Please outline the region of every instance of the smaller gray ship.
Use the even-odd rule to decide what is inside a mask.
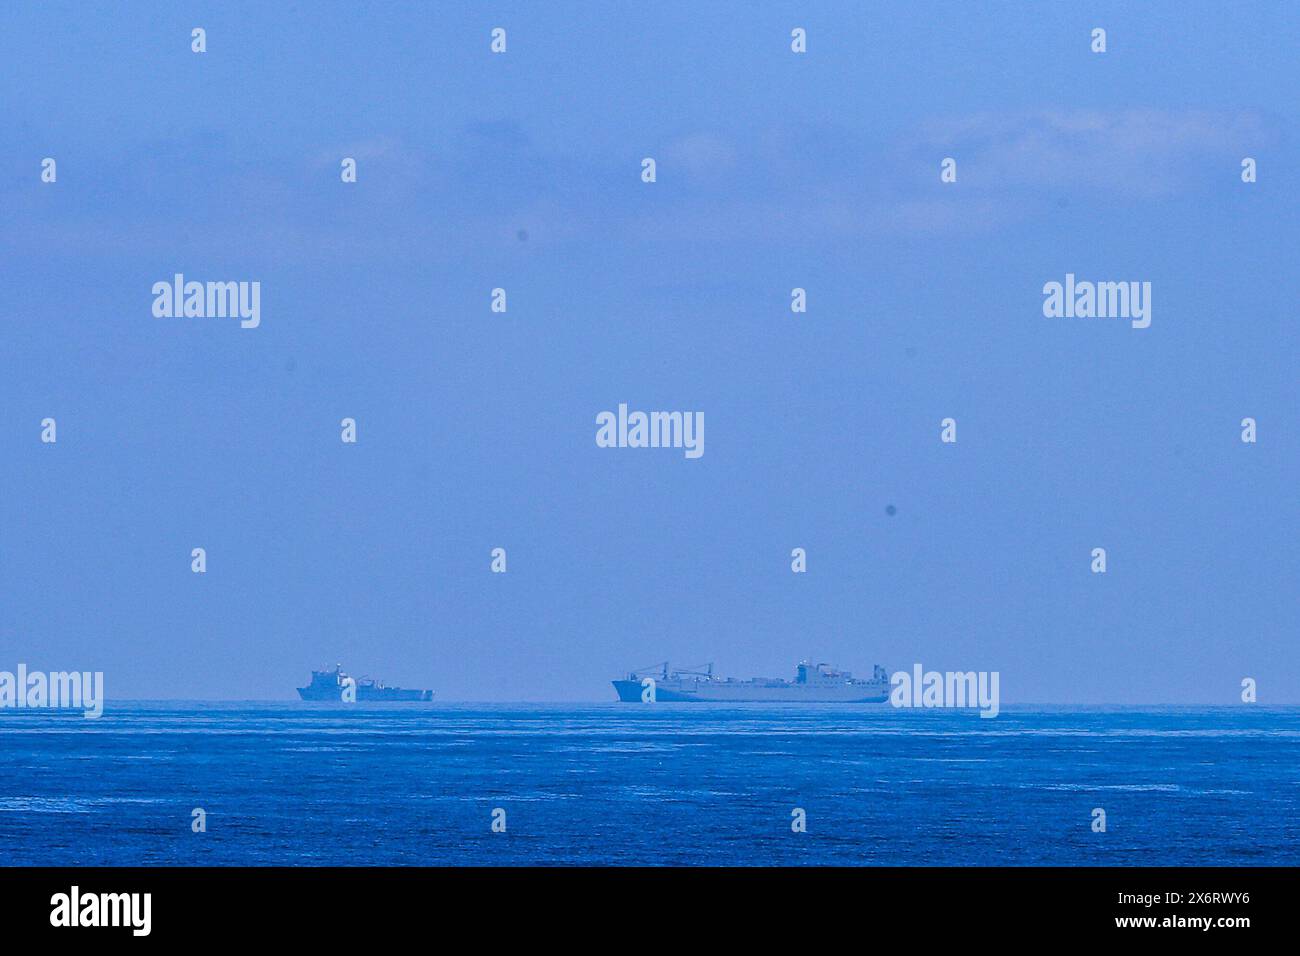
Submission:
[[[418,690],[387,686],[381,681],[365,677],[354,679],[344,672],[338,664],[332,669],[313,671],[311,681],[307,686],[297,688],[302,701],[344,701],[349,699],[347,693],[350,689],[355,690],[355,702],[409,702],[432,701],[433,690]]]
[[[828,664],[803,661],[798,664],[794,681],[777,678],[758,678],[744,680],[714,677],[712,663],[703,666],[708,669],[692,668],[670,670],[668,662],[631,672],[624,679],[612,681],[621,702],[679,702],[748,703],[752,702],[789,703],[879,703],[888,700],[890,689],[889,676],[883,667],[875,665],[871,679],[857,678]]]

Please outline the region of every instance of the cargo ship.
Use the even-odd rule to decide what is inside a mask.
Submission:
[[[712,664],[672,671],[667,662],[645,669],[629,672],[625,678],[613,681],[619,700],[626,702],[682,702],[861,703],[880,703],[889,699],[890,677],[883,667],[875,664],[871,679],[857,678],[828,664],[804,662],[797,664],[795,681],[778,678],[756,678],[745,680],[715,677]]]
[[[355,688],[355,701],[360,702],[388,702],[397,701],[408,702],[429,701],[433,700],[433,691],[409,689],[387,686],[381,681],[365,677],[354,680],[342,670],[339,664],[332,669],[313,671],[311,681],[307,686],[296,688],[303,701],[342,701],[349,681]]]

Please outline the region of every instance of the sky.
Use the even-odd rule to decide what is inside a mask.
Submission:
[[[1300,9],[1294,4],[661,3],[7,4],[0,46],[0,670],[102,670],[110,698],[284,699],[322,663],[464,701],[611,701],[610,679],[654,661],[706,662],[729,676],[789,676],[805,657],[867,674],[872,668],[999,671],[1002,703],[1236,703],[1249,676],[1265,704],[1300,704],[1300,393],[1296,326]],[[154,317],[152,286],[178,273],[200,281],[260,281],[262,322]],[[618,408],[703,412],[706,451],[596,447],[596,414]],[[1043,285],[1079,280],[1151,282],[1152,323],[1043,316]],[[341,182],[341,158],[357,159],[357,182]],[[506,549],[507,573],[491,573],[491,549]],[[491,289],[506,289],[508,312],[490,311]],[[357,443],[340,441],[342,418],[357,420]],[[489,51],[492,28],[506,29],[506,53]],[[807,289],[807,313],[790,311],[794,287]],[[791,572],[791,549],[806,549],[807,573]],[[1256,159],[1258,182],[1242,183],[1242,158]],[[940,182],[943,158],[957,160],[957,182]],[[57,160],[57,182],[41,182],[42,158]],[[1257,420],[1257,442],[1241,442],[1242,418]],[[791,52],[793,28],[807,30],[807,53]],[[1090,52],[1094,27],[1107,30],[1106,53]],[[192,28],[206,29],[207,52],[191,52]],[[57,420],[57,443],[40,441],[44,418]],[[957,420],[957,442],[939,440],[945,417]],[[191,572],[193,548],[206,549],[207,572]],[[1095,547],[1107,549],[1107,572],[1091,572]]]

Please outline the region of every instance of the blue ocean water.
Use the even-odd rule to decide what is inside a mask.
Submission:
[[[7,864],[291,864],[314,865],[673,864],[677,865],[940,864],[1266,865],[1300,863],[1300,708],[1006,709],[995,720],[960,711],[900,711],[886,706],[512,705],[371,705],[140,702],[111,704],[99,721],[59,711],[0,711],[0,862]],[[791,832],[792,809],[806,811],[807,833]],[[506,833],[491,832],[493,808],[506,810]],[[191,832],[193,808],[206,811],[206,833]],[[1105,809],[1107,832],[1092,832],[1093,809]]]

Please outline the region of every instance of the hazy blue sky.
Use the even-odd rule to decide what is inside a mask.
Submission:
[[[802,656],[850,667],[1000,670],[1003,702],[1236,702],[1242,676],[1257,678],[1262,702],[1300,703],[1297,309],[1300,7],[1295,4],[674,3],[6,5],[0,35],[0,668],[104,670],[109,697],[285,697],[325,660],[454,699],[613,699],[609,679],[638,664],[714,660],[723,674],[787,675]],[[594,415],[618,406],[705,412],[706,453],[596,448]],[[192,279],[261,281],[262,323],[152,317],[151,285],[178,272]],[[1041,286],[1065,277],[1152,282],[1153,322],[1043,318]],[[359,183],[339,182],[340,157],[359,159]],[[489,54],[489,30],[507,28],[508,53]],[[1089,573],[1091,548],[1108,549],[1108,574]],[[509,573],[489,573],[489,551],[508,549]],[[958,159],[958,183],[939,183],[942,157]],[[1239,441],[1242,417],[1259,420],[1258,444]],[[791,548],[807,548],[809,573],[790,573]],[[494,286],[508,289],[509,313],[488,311]],[[943,417],[958,419],[957,445],[938,441]],[[1092,27],[1108,29],[1108,53],[1089,52]],[[808,289],[808,314],[789,311],[793,286]],[[808,29],[808,54],[789,52],[794,26]],[[358,444],[340,442],[342,417],[358,419]],[[190,550],[207,548],[208,573],[190,573]],[[1243,156],[1258,159],[1259,182],[1240,182]],[[189,51],[193,26],[207,28],[208,53]],[[58,419],[58,444],[39,442],[45,416]],[[39,182],[44,156],[57,158],[58,183]],[[639,181],[644,156],[658,159],[658,183]]]

